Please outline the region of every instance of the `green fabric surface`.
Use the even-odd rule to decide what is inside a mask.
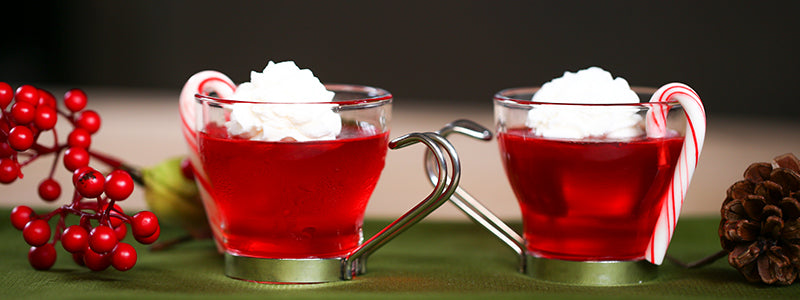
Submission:
[[[111,268],[99,273],[77,266],[59,244],[57,262],[50,271],[35,271],[27,262],[28,247],[19,231],[12,227],[8,219],[10,209],[1,209],[0,226],[0,299],[40,298],[61,299],[107,298],[112,299],[202,298],[249,299],[305,299],[328,298],[367,299],[381,298],[404,299],[471,299],[501,298],[506,299],[579,299],[589,297],[601,299],[737,299],[796,298],[800,293],[800,282],[783,288],[748,283],[723,259],[700,269],[682,269],[668,262],[660,267],[658,279],[644,284],[619,287],[585,287],[548,283],[535,280],[516,271],[517,257],[498,240],[477,225],[467,222],[437,222],[424,220],[381,248],[370,258],[368,272],[352,280],[324,284],[284,285],[259,284],[231,279],[223,275],[223,258],[217,252],[211,240],[201,240],[184,243],[166,251],[152,252],[134,241],[130,243],[137,247],[139,258],[135,267],[125,273]],[[720,250],[717,232],[718,218],[685,218],[680,221],[668,253],[684,261],[693,261]],[[390,222],[384,220],[367,220],[364,233],[369,236]],[[181,236],[180,229],[164,227],[161,237],[165,239]]]

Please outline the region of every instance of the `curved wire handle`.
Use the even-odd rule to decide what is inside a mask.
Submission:
[[[457,187],[453,197],[448,200],[475,222],[485,228],[492,234],[498,238],[520,256],[520,261],[519,268],[521,272],[525,272],[526,264],[524,243],[522,237],[501,220],[493,213],[465,190],[460,187]],[[476,139],[487,141],[492,140],[492,133],[484,127],[472,121],[463,119],[460,119],[447,124],[441,129],[436,132],[445,138],[452,133],[460,133]],[[430,151],[426,151],[424,163],[427,174],[432,184],[441,180],[434,167],[435,162]]]
[[[366,270],[366,262],[369,255],[398,235],[424,218],[444,203],[455,192],[460,180],[460,161],[454,148],[447,140],[437,133],[428,132],[424,133],[410,133],[390,141],[389,145],[390,149],[400,149],[418,143],[422,143],[428,147],[430,153],[435,156],[430,158],[435,168],[434,173],[437,179],[433,182],[434,190],[423,200],[413,208],[361,245],[345,259],[342,262],[342,279],[349,280],[356,275],[363,274]],[[449,159],[449,165],[445,155],[445,153]]]

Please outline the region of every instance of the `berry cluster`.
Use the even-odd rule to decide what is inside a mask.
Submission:
[[[76,263],[95,271],[103,270],[111,266],[121,271],[128,270],[134,266],[137,259],[136,250],[129,244],[121,241],[126,237],[129,223],[134,239],[143,244],[152,244],[161,235],[158,220],[152,212],[142,211],[132,216],[126,215],[116,202],[126,200],[133,192],[134,182],[129,173],[120,169],[122,165],[119,161],[90,150],[92,135],[100,129],[100,116],[94,111],[85,109],[87,104],[86,94],[78,89],[72,89],[65,94],[63,101],[66,110],[59,110],[55,96],[47,91],[28,85],[22,85],[14,91],[9,84],[0,81],[0,183],[9,184],[23,177],[22,168],[33,161],[47,155],[53,155],[53,163],[49,174],[38,186],[38,197],[47,202],[55,201],[61,197],[61,185],[53,177],[60,157],[64,168],[71,172],[74,191],[71,202],[45,214],[36,214],[30,207],[22,205],[14,208],[11,213],[11,224],[22,232],[23,238],[31,247],[27,258],[35,269],[44,270],[52,267],[56,259],[55,244],[60,241],[64,249],[71,253]],[[56,125],[59,116],[64,118],[73,126],[64,143],[59,142]],[[89,166],[90,158],[95,158],[115,169],[106,175]],[[45,134],[53,134],[53,144],[49,146],[39,142],[39,137]],[[67,226],[65,220],[68,215],[79,216],[78,224]],[[57,216],[55,230],[51,229],[50,220]]]

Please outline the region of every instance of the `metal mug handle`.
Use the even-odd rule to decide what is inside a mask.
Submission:
[[[434,156],[430,157],[432,167],[429,171],[434,173],[436,177],[432,182],[434,189],[429,195],[413,208],[357,248],[342,261],[341,279],[350,280],[355,276],[366,272],[366,262],[368,257],[379,248],[404,231],[417,223],[443,204],[455,192],[460,180],[460,161],[454,148],[441,134],[430,132],[423,133],[410,133],[390,141],[389,145],[390,149],[400,149],[417,143],[421,143],[428,147],[429,152]]]
[[[520,257],[519,268],[520,272],[525,273],[526,269],[526,253],[522,237],[500,219],[485,206],[466,191],[460,187],[456,187],[456,190],[453,196],[449,198],[450,202],[475,222],[480,225],[504,243]],[[445,138],[452,133],[459,133],[477,139],[487,141],[492,140],[492,135],[491,131],[471,120],[460,119],[447,124],[435,133]],[[429,150],[425,155],[424,163],[427,174],[432,184],[440,180],[438,175],[433,167],[435,162]]]

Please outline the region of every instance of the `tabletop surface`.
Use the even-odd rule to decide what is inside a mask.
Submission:
[[[135,242],[128,242],[136,246],[140,256],[135,267],[125,273],[111,269],[96,273],[75,265],[69,255],[58,245],[58,258],[54,267],[47,271],[34,271],[26,260],[28,247],[21,235],[5,217],[0,219],[0,272],[0,299],[35,298],[105,298],[110,299],[153,298],[290,298],[294,299],[339,298],[355,299],[376,298],[478,298],[573,299],[587,296],[618,299],[740,299],[795,298],[800,292],[800,284],[778,287],[749,283],[723,259],[702,268],[684,269],[668,262],[659,267],[657,279],[638,285],[614,287],[588,287],[549,283],[530,278],[516,271],[517,258],[511,251],[477,225],[464,221],[446,221],[424,220],[381,248],[370,257],[368,272],[349,281],[318,284],[262,284],[230,279],[223,274],[223,258],[216,250],[211,240],[197,240],[184,243],[163,251],[153,252]],[[720,250],[717,232],[718,218],[687,218],[680,221],[668,254],[685,261],[693,261]],[[383,220],[368,220],[365,225],[365,235],[369,236],[390,222]],[[183,232],[173,227],[164,227],[161,240],[180,236]],[[2,208],[1,213],[7,216],[10,210]]]

